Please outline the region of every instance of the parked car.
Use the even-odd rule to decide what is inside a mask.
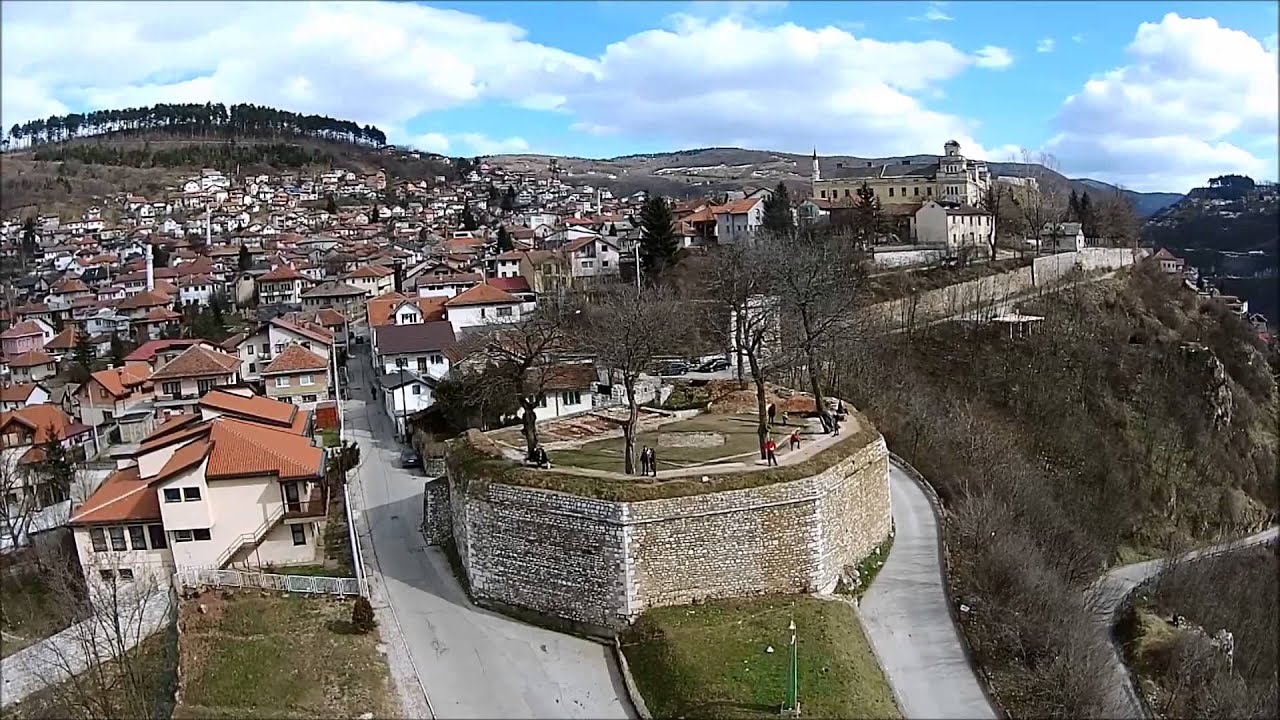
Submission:
[[[679,375],[685,375],[689,370],[689,366],[687,362],[681,361],[667,361],[662,367],[660,374],[664,376]]]
[[[728,369],[729,365],[728,360],[722,357],[718,357],[706,361],[699,365],[697,369],[700,372],[715,372]]]
[[[414,450],[410,449],[406,449],[401,452],[400,459],[402,468],[418,468],[422,467],[422,457]]]

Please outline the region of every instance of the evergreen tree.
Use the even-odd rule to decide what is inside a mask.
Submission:
[[[497,250],[500,252],[507,252],[513,249],[513,243],[509,233],[504,226],[500,226],[497,235]]]
[[[23,263],[24,267],[34,256],[38,247],[35,225],[35,218],[29,215],[24,221],[21,235],[20,246],[23,258]]]
[[[239,270],[248,270],[252,265],[252,257],[250,251],[247,246],[241,243],[239,252],[238,263]]]
[[[213,293],[210,298],[209,305],[209,309],[212,317],[219,326],[224,326],[223,318],[225,310],[225,301],[220,293]]]
[[[92,363],[95,358],[96,352],[95,348],[91,342],[88,333],[79,331],[73,331],[75,335],[75,342],[73,351],[75,362],[86,370],[90,370]]]
[[[333,194],[328,194],[326,202],[326,211],[331,215],[336,215],[338,211],[336,200]]]
[[[499,202],[501,195],[499,190],[490,182],[486,187],[487,199],[490,205]]]
[[[1072,189],[1069,195],[1066,222],[1081,222],[1081,201],[1076,191]]]
[[[378,223],[380,220],[380,211],[379,204],[375,201],[372,206],[372,209],[369,216],[371,223]]]
[[[118,367],[124,365],[126,353],[123,341],[119,335],[113,333],[110,342],[110,351],[111,361],[113,365]]]
[[[48,440],[39,446],[41,458],[32,464],[36,474],[49,487],[50,491],[47,498],[51,503],[60,502],[69,497],[76,470],[75,461],[59,439],[57,430],[51,424],[47,429]]]
[[[776,236],[787,237],[793,233],[795,225],[788,191],[784,183],[780,182],[775,191],[764,203],[764,211],[762,223],[764,230]]]
[[[1078,220],[1086,237],[1095,237],[1095,213],[1090,196],[1087,191],[1082,194],[1079,200],[1077,211],[1078,215]]]
[[[469,205],[463,207],[460,217],[460,222],[463,230],[476,230],[479,226],[477,221]]]
[[[865,251],[870,249],[874,244],[876,240],[885,230],[886,221],[880,201],[868,184],[864,182],[856,192],[857,197],[853,210],[853,234],[859,249]]]
[[[651,277],[655,277],[674,264],[675,255],[678,250],[672,208],[664,198],[656,194],[650,194],[641,207],[640,220],[642,235],[640,242],[640,252],[643,271]]]
[[[156,268],[167,267],[169,262],[170,253],[166,245],[155,245],[153,248],[153,263]]]
[[[500,204],[502,211],[509,213],[514,211],[516,202],[516,193],[513,186],[508,186],[502,196]]]

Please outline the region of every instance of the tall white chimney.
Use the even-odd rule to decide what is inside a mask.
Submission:
[[[154,291],[154,273],[153,250],[153,246],[148,240],[146,244],[146,287],[147,291]]]

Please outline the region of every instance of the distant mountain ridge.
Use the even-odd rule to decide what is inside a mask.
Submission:
[[[603,159],[526,154],[492,155],[488,160],[505,168],[527,171],[546,171],[551,160],[555,159],[565,180],[603,185],[625,193],[646,190],[679,197],[774,185],[781,181],[798,190],[806,190],[812,178],[812,157],[808,155],[728,147],[714,147],[662,153],[642,153]],[[1121,191],[1133,203],[1140,217],[1147,217],[1182,198],[1176,193],[1142,193],[1120,189],[1113,185],[1092,179],[1072,179],[1046,169],[1049,178],[1060,179],[1063,188],[1094,194]],[[872,158],[838,155],[819,156],[823,167],[837,163],[852,165],[870,162],[876,164],[896,164],[906,160],[914,163],[935,162],[939,155],[919,154],[906,156]],[[1027,165],[1020,163],[987,161],[992,173],[998,176],[1025,174]]]

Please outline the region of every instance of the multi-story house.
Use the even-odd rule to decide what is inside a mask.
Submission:
[[[453,327],[456,336],[466,328],[498,323],[519,321],[524,309],[524,304],[515,296],[488,283],[481,283],[444,302],[448,321]]]
[[[54,441],[74,454],[91,455],[93,446],[92,428],[72,420],[57,404],[38,404],[0,413],[0,461],[6,481],[2,501],[5,516],[14,519],[22,509],[32,506],[43,507],[67,500],[71,488],[63,487],[28,472],[33,464],[45,459],[45,446]]]
[[[311,441],[311,413],[292,405],[260,397],[216,390],[199,402],[199,413],[171,420],[158,427],[74,513],[69,521],[85,577],[131,582],[147,576],[162,582],[180,568],[263,568],[316,562],[321,552],[326,502],[323,483],[324,452]]]
[[[14,356],[28,352],[42,349],[47,342],[53,338],[56,332],[53,326],[46,320],[37,318],[32,318],[21,321],[0,334],[0,348],[5,356]]]
[[[420,374],[406,367],[398,369],[381,377],[379,381],[381,395],[385,411],[394,424],[397,437],[404,437],[408,426],[408,418],[417,413],[427,409],[433,404],[438,381],[429,374]]]
[[[56,359],[48,353],[42,350],[36,350],[7,358],[12,381],[19,383],[36,382],[55,376],[57,372]]]
[[[718,242],[728,244],[749,241],[763,225],[765,200],[768,196],[768,190],[763,190],[749,197],[732,201],[724,205],[713,207],[712,212],[716,219],[716,236]]]
[[[256,278],[259,303],[266,305],[273,304],[299,304],[301,300],[301,294],[311,285],[311,280],[290,265],[282,265]]]
[[[36,405],[49,402],[50,396],[49,390],[43,385],[36,383],[15,384],[5,383],[0,389],[0,411],[14,410],[31,405]]]
[[[156,417],[161,418],[191,412],[196,408],[199,399],[215,388],[238,384],[241,378],[240,374],[241,358],[211,348],[201,343],[190,347],[154,373],[150,378],[154,386]]]
[[[395,287],[395,271],[388,267],[376,265],[366,265],[356,269],[341,278],[342,282],[364,290],[369,299],[392,291]]]
[[[386,373],[393,373],[406,369],[438,379],[447,375],[450,365],[444,351],[457,341],[453,327],[449,321],[420,321],[414,323],[379,326],[373,329],[373,342],[374,364]]]
[[[614,239],[601,236],[589,236],[573,240],[567,243],[563,249],[570,262],[570,273],[573,279],[577,281],[602,277],[609,277],[619,275],[619,249]]]
[[[315,403],[328,398],[330,393],[329,374],[329,362],[323,357],[295,343],[290,343],[267,365],[260,370],[267,396],[272,399],[298,405],[310,410],[314,409]]]
[[[307,310],[316,310],[328,308],[341,312],[348,320],[356,320],[364,315],[365,304],[368,296],[365,290],[342,282],[331,281],[322,283],[304,292],[301,297],[302,307]]]
[[[73,396],[73,402],[82,422],[92,427],[98,427],[116,420],[153,397],[152,369],[146,362],[135,361],[127,363],[121,368],[109,368],[91,374],[88,380],[77,388]]]
[[[813,197],[832,200],[855,199],[858,191],[865,183],[882,205],[919,205],[930,199],[946,203],[977,206],[992,181],[986,161],[967,159],[963,156],[959,142],[951,140],[944,144],[944,155],[921,163],[909,158],[891,164],[872,161],[847,165],[838,161],[835,167],[821,168],[816,153],[813,157]]]

